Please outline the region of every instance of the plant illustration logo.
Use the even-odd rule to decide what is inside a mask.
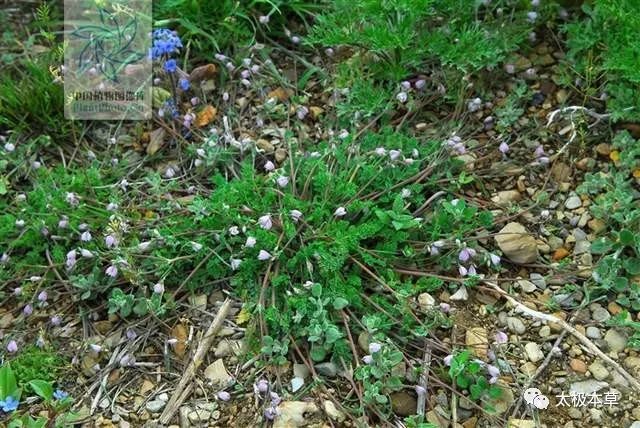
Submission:
[[[542,394],[542,392],[537,388],[528,388],[524,393],[524,398],[526,403],[540,410],[546,409],[550,403],[549,398]]]
[[[121,22],[115,14],[102,7],[97,7],[101,25],[82,25],[70,34],[73,37],[86,40],[79,54],[77,59],[80,72],[86,72],[98,65],[97,69],[110,81],[117,82],[119,73],[128,65],[136,63],[145,57],[145,53],[134,50],[132,46],[138,30],[138,19],[134,15],[126,22]]]

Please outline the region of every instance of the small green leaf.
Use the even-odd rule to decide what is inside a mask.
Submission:
[[[640,258],[636,257],[632,258],[628,258],[623,261],[623,265],[626,271],[631,275],[640,275]]]
[[[54,392],[52,384],[49,382],[41,380],[33,380],[29,382],[29,384],[35,393],[41,397],[46,401],[51,401],[53,397],[53,392]]]
[[[343,309],[349,305],[349,301],[343,298],[339,297],[336,297],[333,302],[333,306],[335,310],[339,310]]]
[[[600,237],[593,241],[591,247],[591,253],[596,254],[604,254],[610,251],[613,247],[613,243],[605,237]]]
[[[626,246],[632,246],[635,242],[635,238],[633,232],[627,229],[623,229],[619,234],[619,239],[622,244]]]
[[[11,396],[15,398],[15,393],[18,388],[16,378],[11,368],[7,363],[0,368],[0,399],[4,400],[8,397]]]

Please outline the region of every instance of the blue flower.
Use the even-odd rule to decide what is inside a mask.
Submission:
[[[152,59],[158,59],[166,55],[170,55],[178,52],[183,46],[180,39],[175,32],[167,29],[159,29],[153,31],[153,45],[151,51],[151,55]]]
[[[68,393],[62,390],[59,389],[54,392],[53,397],[57,400],[61,400],[59,401],[66,399],[69,395]]]
[[[165,62],[164,67],[165,71],[169,72],[167,73],[172,73],[176,72],[177,68],[177,63],[175,59],[170,59]]]
[[[0,408],[6,413],[8,413],[14,411],[18,408],[19,402],[18,400],[10,396],[9,396],[4,400],[0,400]]]
[[[188,79],[184,78],[183,78],[179,80],[179,85],[182,90],[185,91],[189,90],[190,86],[190,83]]]

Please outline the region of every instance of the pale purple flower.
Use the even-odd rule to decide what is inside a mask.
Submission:
[[[229,228],[229,234],[233,236],[237,236],[240,232],[239,228],[237,226],[233,226]]]
[[[249,70],[243,70],[241,73],[241,77],[244,79],[248,79],[249,78],[251,74]]]
[[[516,68],[514,64],[505,64],[504,68],[506,73],[511,74],[515,74],[516,70]]]
[[[481,109],[482,104],[482,100],[480,98],[477,98],[470,100],[467,105],[468,110],[472,113],[477,111]]]
[[[289,181],[289,177],[285,176],[281,176],[276,179],[278,186],[282,187],[286,187],[288,185]]]
[[[164,173],[164,177],[168,179],[170,179],[174,177],[175,176],[175,172],[174,168],[170,167],[167,167]],[[185,120],[184,126],[188,128],[190,126],[190,122],[187,126],[187,122]]]
[[[408,81],[402,81],[401,83],[401,87],[406,90],[410,89],[411,87],[411,83]]]
[[[490,256],[491,263],[495,266],[497,266],[500,264],[501,260],[500,256],[492,253],[488,256]]]
[[[217,398],[222,401],[226,402],[230,400],[231,399],[231,395],[228,392],[224,391],[219,391],[217,394]]]
[[[111,276],[109,277],[115,278],[118,274],[118,270],[116,266],[114,265],[110,265],[105,271],[106,275]]]
[[[272,257],[270,253],[264,250],[260,250],[259,254],[258,255],[258,260],[263,261],[269,260]]]
[[[139,251],[141,251],[143,252],[148,250],[151,246],[151,242],[149,241],[146,241],[139,243],[137,247]]]
[[[265,393],[269,390],[269,385],[268,381],[264,379],[259,379],[254,385],[254,392],[257,393]]]
[[[303,215],[302,211],[296,210],[295,209],[290,211],[290,215],[292,218],[294,222],[298,222]]]
[[[88,231],[84,231],[81,235],[80,237],[81,241],[86,242],[88,242],[92,240],[92,236],[90,232]]]
[[[385,148],[383,147],[377,147],[375,150],[375,154],[379,156],[385,156],[387,152]]]
[[[334,49],[332,48],[326,48],[325,50],[325,54],[330,57],[332,57],[335,53]]]
[[[396,95],[396,99],[401,103],[403,104],[407,102],[408,97],[407,93],[403,91],[401,91]]]
[[[79,203],[79,199],[77,195],[73,192],[67,192],[66,195],[66,202],[73,206],[77,206]]]
[[[225,55],[218,53],[217,52],[214,56],[218,61],[222,62],[227,60],[227,57]]]
[[[270,172],[274,170],[275,170],[275,166],[273,162],[269,161],[267,161],[264,166],[265,171]]]
[[[33,161],[31,165],[33,169],[37,170],[38,169],[42,166],[41,162],[37,161]]]
[[[374,362],[373,357],[370,355],[365,355],[362,359],[362,360],[365,364],[370,365]]]
[[[106,208],[109,211],[114,211],[118,209],[118,205],[115,203],[112,202],[108,204]]]
[[[381,350],[382,346],[381,344],[373,342],[375,343],[369,343],[369,353],[372,354],[379,352]]]
[[[28,304],[24,306],[23,310],[23,314],[26,316],[30,316],[33,312],[33,308],[31,304]]]
[[[339,133],[338,138],[339,138],[343,140],[347,138],[349,136],[349,132],[345,129],[344,129]]]
[[[249,236],[247,238],[244,246],[247,248],[253,248],[255,245],[257,241],[255,237]]]
[[[190,103],[193,105],[191,106],[197,106],[199,102],[199,98],[197,97],[193,97],[190,99]]]
[[[450,366],[454,356],[450,354],[450,355],[445,356],[443,360],[445,365],[448,366]]]
[[[103,349],[102,348],[100,345],[96,344],[90,344],[89,346],[91,350],[95,353],[101,353],[99,352]]]
[[[301,40],[300,37],[296,36],[292,36],[294,37],[291,37],[291,42],[294,44],[299,44]]]
[[[302,106],[297,109],[296,114],[299,120],[304,120],[307,115],[308,115],[309,111],[309,110],[306,106]]]
[[[466,276],[468,273],[468,271],[466,267],[462,265],[459,265],[459,272],[461,276]]]
[[[506,154],[509,150],[509,146],[506,142],[502,142],[499,146],[499,148],[498,148],[501,153]]]
[[[533,23],[537,20],[538,16],[537,12],[533,11],[531,11],[527,13],[527,20],[532,23]]]
[[[15,340],[11,340],[7,345],[7,347],[6,348],[9,353],[13,353],[17,352],[18,348],[18,346]]]
[[[247,79],[242,79],[240,83],[246,87],[250,87],[251,86],[251,82]]]
[[[93,254],[90,250],[84,249],[80,249],[81,256],[84,258],[93,258],[94,255]]]
[[[32,276],[28,279],[32,282],[37,282],[41,280],[43,278],[40,276]]]
[[[129,367],[134,365],[136,360],[135,356],[129,353],[127,353],[120,359],[119,363],[121,367]]]
[[[61,317],[57,315],[55,315],[50,318],[50,321],[53,326],[59,326],[61,323]]]
[[[259,22],[262,24],[268,24],[270,19],[268,15],[263,15],[259,17]]]
[[[242,260],[240,259],[231,258],[230,261],[230,265],[231,269],[235,271],[236,270],[238,269],[242,262]]]
[[[390,150],[389,152],[389,156],[392,161],[394,161],[398,159],[400,157],[401,153],[399,150]]]
[[[415,88],[418,89],[423,89],[426,85],[426,80],[422,79],[418,79],[414,84]]]
[[[267,407],[264,411],[264,415],[265,419],[269,420],[273,420],[277,417],[279,413],[276,407],[270,406],[271,407]]]
[[[256,64],[254,65],[252,65],[250,69],[253,74],[257,74],[260,70],[260,66]]]
[[[20,287],[16,287],[13,291],[14,296],[20,296],[22,293],[22,288]]]
[[[338,217],[342,217],[346,215],[347,213],[346,209],[343,207],[339,207],[335,210],[334,215],[334,216]]]
[[[440,310],[444,313],[449,313],[451,309],[451,307],[448,303],[442,302],[439,304]]]
[[[106,244],[107,248],[111,248],[117,245],[117,240],[115,236],[111,235],[107,235],[105,238],[105,246]]]
[[[68,270],[72,269],[75,266],[76,262],[76,257],[77,255],[76,250],[72,250],[67,253],[66,258],[66,266]]]
[[[46,302],[46,301],[48,298],[48,293],[44,290],[40,292],[37,297],[38,301],[42,302]]]
[[[10,153],[14,151],[15,149],[15,145],[11,143],[7,143],[4,145],[4,149],[8,152]]]
[[[228,92],[224,92],[222,96],[222,98],[224,102],[228,102],[230,98],[230,96]]]
[[[550,161],[550,159],[548,157],[544,156],[542,158],[541,156],[538,160],[540,163],[541,164],[545,165],[549,163]]]
[[[472,257],[472,253],[468,250],[471,250],[467,248],[463,248],[459,253],[459,260],[462,262],[466,262]]]
[[[127,339],[132,340],[133,340],[137,337],[137,333],[132,329],[130,328],[126,330],[126,335]]]
[[[153,289],[154,293],[159,294],[163,294],[165,290],[164,285],[162,282],[159,282],[154,284]]]
[[[542,145],[538,145],[535,150],[534,152],[534,156],[537,158],[544,156],[545,152],[543,147]]]
[[[502,331],[497,331],[495,335],[495,343],[499,344],[503,344],[508,342],[508,335]]]
[[[273,224],[271,218],[272,217],[268,214],[261,216],[258,220],[260,227],[266,230],[270,230],[272,228]]]
[[[477,275],[477,274],[476,270],[475,265],[471,265],[468,269],[468,274],[469,276],[473,276]]]
[[[282,400],[280,396],[275,392],[272,391],[269,393],[270,397],[272,406],[278,406]]]
[[[423,386],[417,385],[414,388],[416,393],[418,396],[422,396],[426,394],[426,390]]]
[[[39,335],[36,341],[36,346],[39,348],[44,348],[45,344],[45,341],[43,337]]]

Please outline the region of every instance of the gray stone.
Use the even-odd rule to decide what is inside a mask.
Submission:
[[[589,366],[589,370],[595,379],[601,381],[605,380],[609,376],[609,372],[606,368],[600,361],[596,360]]]
[[[537,243],[533,236],[531,236],[524,226],[519,223],[513,222],[508,224],[496,235],[495,239],[499,247],[508,259],[516,263],[533,263],[538,257],[538,252]]]
[[[299,364],[297,363],[293,365],[293,371],[294,377],[298,377],[304,379],[308,377],[310,373],[309,369],[306,364]]]
[[[464,301],[468,300],[468,292],[465,286],[460,286],[460,287],[454,294],[450,296],[450,300],[455,301]]]
[[[148,412],[152,413],[159,413],[166,405],[166,401],[165,401],[157,399],[155,400],[151,400],[147,402],[145,407]]]
[[[323,408],[326,414],[332,419],[336,421],[340,422],[344,421],[345,417],[344,413],[343,413],[338,410],[333,402],[329,400],[325,400],[323,403]]]
[[[551,330],[549,326],[547,325],[545,325],[541,327],[539,333],[540,337],[545,338],[550,336],[551,332]]]
[[[526,330],[526,326],[522,320],[516,317],[508,317],[507,320],[507,326],[510,331],[517,334],[524,334]]]
[[[324,362],[326,363],[322,363],[315,365],[315,368],[318,373],[324,376],[330,377],[334,377],[337,376],[338,370],[337,365],[332,362]]]
[[[591,244],[589,241],[585,240],[581,240],[577,241],[574,247],[574,252],[573,250],[574,255],[578,255],[582,254],[589,253],[589,252],[591,248]]]
[[[579,196],[573,195],[575,196],[570,196],[565,202],[564,206],[568,209],[572,210],[578,208],[582,206],[582,202]]]
[[[542,290],[546,289],[547,285],[544,276],[538,273],[531,273],[530,276],[530,281],[535,284],[538,288]]]
[[[436,300],[428,293],[421,293],[418,297],[418,304],[421,310],[423,311],[427,311],[431,309],[435,306]]]
[[[605,333],[604,340],[608,346],[610,351],[617,352],[621,352],[626,348],[627,340],[627,336],[615,329],[610,329]]]
[[[600,329],[594,326],[590,326],[586,328],[586,336],[592,339],[600,339],[602,336]]]
[[[544,354],[537,343],[533,342],[528,342],[525,346],[525,350],[528,358],[530,361],[534,363],[544,359]]]
[[[537,290],[537,289],[536,285],[532,282],[527,280],[521,280],[517,281],[518,286],[519,285],[520,289],[526,293],[531,293]]]
[[[292,428],[304,426],[309,422],[308,418],[319,412],[319,408],[312,402],[298,401],[284,401],[278,405],[279,416],[274,420],[273,428]]]
[[[610,313],[606,309],[602,307],[599,307],[592,311],[592,317],[594,321],[601,323],[603,323],[610,319],[611,317]]]
[[[609,386],[607,382],[599,381],[594,379],[590,379],[585,381],[575,382],[571,384],[569,390],[570,394],[578,395],[583,394],[588,396],[604,388]]]
[[[227,371],[225,367],[222,359],[219,359],[205,368],[204,373],[205,378],[211,382],[221,387],[225,387],[231,382],[233,378]]]

